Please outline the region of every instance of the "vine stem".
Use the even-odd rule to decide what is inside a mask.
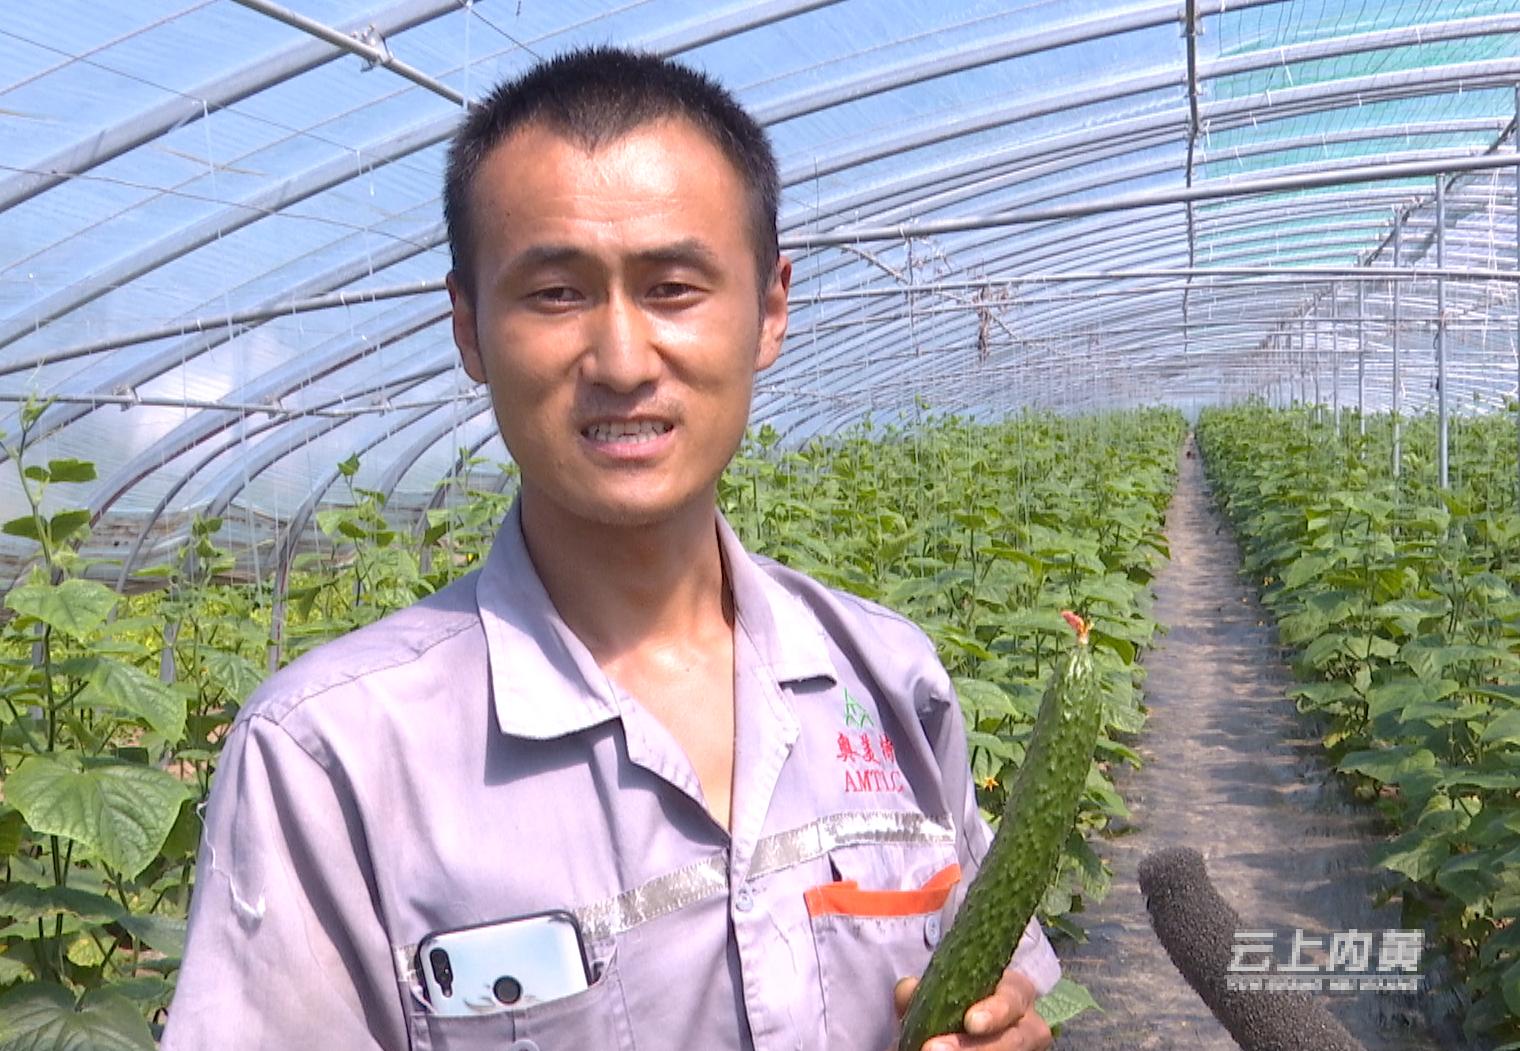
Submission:
[[[41,973],[40,977],[45,981],[50,977],[49,972],[53,971],[48,953],[46,928],[44,918],[40,916],[37,918],[38,940],[38,950],[36,956]],[[52,977],[58,977],[55,973]]]
[[[52,629],[51,625],[46,625],[43,630],[41,640],[44,682],[44,691],[47,703],[48,728],[47,735],[47,750],[50,754],[56,749],[58,705],[54,682],[51,657],[51,639]]]

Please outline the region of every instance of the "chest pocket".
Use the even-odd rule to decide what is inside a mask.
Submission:
[[[804,896],[817,957],[824,1009],[824,1021],[830,1047],[876,1051],[890,1045],[894,1036],[893,988],[900,978],[921,975],[946,923],[961,873],[951,846],[884,847],[877,845],[846,848],[829,854],[838,881],[809,889]]]
[[[585,1049],[632,1051],[633,1046],[615,947],[607,960],[597,968],[597,978],[588,989],[552,1001],[473,1016],[445,1016],[428,1013],[423,1018],[430,1051],[581,1051]]]

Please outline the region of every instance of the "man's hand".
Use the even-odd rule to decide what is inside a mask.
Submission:
[[[1044,1051],[1052,1046],[1053,1040],[1049,1027],[1033,1008],[1037,993],[1028,978],[1016,971],[1006,971],[993,994],[969,1007],[964,1020],[965,1033],[934,1038],[924,1044],[923,1051],[956,1051],[976,1049],[1003,1051]],[[918,983],[918,978],[902,978],[894,988],[894,1007],[900,1021]]]

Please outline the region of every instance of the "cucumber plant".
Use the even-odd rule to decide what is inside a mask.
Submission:
[[[1513,483],[1515,421],[1509,414],[1457,419],[1452,425],[1449,488],[1437,485],[1435,421],[1428,416],[1402,420],[1402,471],[1393,473],[1393,426],[1389,417],[1369,417],[1364,437],[1354,418],[1339,433],[1305,409],[1277,410],[1255,404],[1204,413],[1197,432],[1214,492],[1241,540],[1244,569],[1277,619],[1279,638],[1290,647],[1300,683],[1290,693],[1300,709],[1321,721],[1326,754],[1359,798],[1378,808],[1390,832],[1376,859],[1385,873],[1384,899],[1399,898],[1405,926],[1428,928],[1462,980],[1456,999],[1467,1031],[1497,1034],[1503,1047],[1520,1047],[1520,703],[1520,516]]]
[[[32,546],[35,566],[10,590],[0,622],[0,780],[0,1046],[149,1048],[175,981],[199,835],[196,807],[206,796],[226,729],[269,665],[428,593],[481,563],[512,494],[497,465],[470,462],[423,517],[404,529],[353,458],[339,467],[350,501],[316,517],[323,544],[292,569],[282,608],[268,579],[249,579],[242,560],[218,544],[232,528],[216,518],[197,522],[163,565],[133,573],[153,589],[120,595],[96,580],[118,567],[92,567],[75,549],[89,534],[89,513],[67,505],[96,475],[88,462],[39,459],[27,440],[44,407],[33,406],[8,453],[21,472],[29,509],[3,529]],[[1158,628],[1147,612],[1149,580],[1167,551],[1161,528],[1184,424],[1178,414],[1152,411],[1081,419],[1029,412],[992,427],[921,415],[912,430],[871,425],[798,447],[763,427],[720,482],[720,505],[753,549],[898,610],[925,627],[952,677],[966,718],[977,797],[989,819],[1001,812],[1028,745],[1042,683],[1062,654],[1063,607],[1101,617],[1090,644],[1105,696],[1104,719],[1077,821],[1087,836],[1126,810],[1106,774],[1112,763],[1139,761],[1122,739],[1143,724],[1138,660]],[[1076,933],[1071,915],[1105,892],[1109,875],[1083,835],[1072,835],[1038,909],[1047,926]],[[1053,1027],[1093,1003],[1082,987],[1065,980],[1038,1007]],[[288,645],[272,648],[278,618]]]

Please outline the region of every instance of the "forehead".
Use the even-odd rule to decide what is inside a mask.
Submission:
[[[484,157],[472,188],[473,257],[483,283],[490,284],[522,260],[542,255],[547,248],[606,259],[657,250],[674,242],[699,243],[711,257],[738,266],[754,255],[747,186],[732,163],[706,132],[685,119],[667,119],[638,125],[625,133],[597,143],[586,143],[541,122],[514,130]]]
[[[532,121],[508,133],[483,159],[473,188],[475,205],[490,208],[505,189],[510,196],[523,196],[511,190],[546,192],[569,190],[585,195],[614,197],[638,193],[702,195],[703,191],[716,192],[728,200],[747,191],[745,178],[710,134],[683,117],[670,117],[641,123],[614,135],[593,142],[545,121]]]

